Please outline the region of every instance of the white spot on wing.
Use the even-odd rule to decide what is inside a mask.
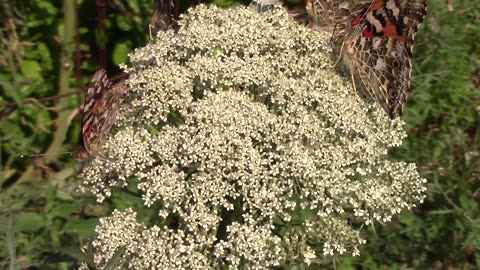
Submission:
[[[381,45],[382,41],[381,38],[376,37],[372,39],[372,46],[374,49],[378,49]]]
[[[384,59],[380,58],[378,58],[376,62],[375,69],[378,70],[386,70],[386,65]]]
[[[92,107],[95,102],[95,100],[94,99],[90,99],[88,103],[85,103],[83,110],[84,111],[89,111],[91,107]]]
[[[393,16],[398,16],[400,12],[400,10],[397,6],[394,0],[388,0],[386,4],[386,8],[392,11]]]
[[[372,24],[375,28],[377,32],[381,32],[383,31],[383,27],[380,22],[379,20],[378,20],[374,17],[372,12],[371,11],[366,14],[366,20]]]

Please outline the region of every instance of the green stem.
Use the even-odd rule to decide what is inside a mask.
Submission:
[[[75,35],[76,19],[75,0],[64,0],[63,3],[64,25],[64,39],[62,43],[62,50],[59,71],[58,90],[57,95],[61,95],[70,92],[70,82],[73,72],[74,61],[73,60],[73,56],[75,49]],[[64,152],[63,145],[69,125],[69,116],[71,111],[67,110],[69,103],[67,99],[59,99],[55,106],[55,109],[58,113],[55,123],[55,130],[52,141],[44,156],[44,162],[47,164],[57,160],[60,152]],[[17,182],[30,181],[34,175],[35,171],[33,166],[29,166]]]
[[[64,36],[61,60],[60,63],[59,70],[58,95],[64,94],[70,92],[70,81],[73,74],[73,70],[74,64],[73,57],[75,49],[75,41],[76,13],[74,0],[64,0],[63,8],[65,28],[64,29]],[[59,113],[56,122],[56,130],[53,137],[53,140],[46,153],[45,160],[46,163],[52,162],[59,157],[55,153],[61,152],[64,139],[65,139],[69,124],[68,121],[70,111],[64,109],[68,107],[68,99],[59,99],[56,105],[56,108]]]

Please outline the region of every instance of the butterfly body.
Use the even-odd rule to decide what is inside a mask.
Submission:
[[[426,0],[378,0],[368,1],[362,0],[358,1],[350,0],[307,0],[307,9],[314,24],[320,24],[320,28],[329,28],[328,24],[334,25],[332,35],[333,41],[342,41],[344,49],[341,54],[349,62],[351,70],[361,81],[366,94],[378,102],[391,118],[395,118],[401,114],[410,90],[411,59],[414,36],[426,13]]]
[[[108,79],[105,70],[101,69],[96,72],[92,78],[87,88],[87,93],[82,111],[81,124],[81,137],[80,142],[72,154],[72,157],[78,160],[83,160],[89,157],[95,156],[107,134],[115,122],[120,106],[126,96],[128,88],[125,82],[114,84]]]

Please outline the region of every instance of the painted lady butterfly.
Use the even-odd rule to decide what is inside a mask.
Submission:
[[[149,28],[150,39],[153,40],[154,36],[156,36],[159,31],[166,31],[172,28],[176,28],[177,25],[174,19],[174,17],[176,6],[175,1],[171,0],[154,0],[154,12],[151,17],[150,21]]]
[[[89,157],[95,156],[103,142],[103,140],[115,122],[116,117],[118,113],[120,105],[126,96],[128,89],[128,85],[124,82],[113,84],[107,77],[105,70],[100,69],[93,76],[87,88],[87,94],[82,112],[81,125],[81,136],[79,144],[71,156],[78,160],[83,160]]]
[[[351,69],[362,81],[366,94],[378,102],[391,118],[395,118],[401,114],[410,90],[412,48],[415,35],[426,14],[426,0],[306,0],[306,8],[312,21],[316,27],[331,32],[334,41],[342,41],[344,49],[342,54],[349,62]]]

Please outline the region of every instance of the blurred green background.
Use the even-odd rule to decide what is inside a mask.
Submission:
[[[129,0],[64,1],[56,0],[0,0],[0,228],[3,238],[0,247],[0,269],[72,269],[77,260],[88,261],[93,259],[80,251],[79,247],[88,245],[99,217],[106,215],[114,208],[123,208],[127,205],[125,198],[114,196],[101,205],[96,204],[95,198],[77,193],[76,164],[68,155],[58,153],[72,151],[79,138],[79,108],[83,101],[84,88],[96,68],[105,67],[110,75],[117,75],[119,71],[117,65],[126,61],[129,50],[148,44],[149,38],[148,27],[153,10],[153,1]],[[413,90],[403,116],[409,136],[401,147],[391,152],[392,158],[416,163],[421,174],[428,179],[428,196],[424,204],[410,212],[404,211],[392,222],[386,225],[378,224],[365,230],[367,240],[360,257],[341,257],[336,262],[336,269],[480,269],[480,49],[480,0],[428,0],[428,15],[417,36],[414,51]],[[176,16],[200,1],[180,1]],[[217,4],[225,7],[241,3],[234,0],[211,0],[209,4]],[[290,0],[289,7],[301,6],[301,1]],[[45,156],[28,156],[36,153],[45,153]]]

